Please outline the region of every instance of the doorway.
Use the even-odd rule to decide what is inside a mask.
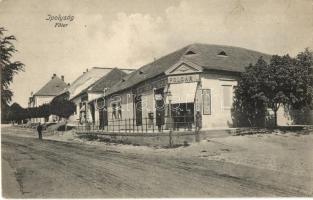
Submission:
[[[180,128],[187,129],[191,129],[193,124],[194,124],[194,103],[181,103],[177,104],[172,104],[172,110],[171,112],[173,120],[173,125],[174,130],[179,130]]]

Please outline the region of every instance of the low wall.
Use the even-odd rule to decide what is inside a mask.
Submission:
[[[202,131],[198,134],[195,134],[195,132],[173,132],[170,137],[170,133],[125,133],[103,132],[75,132],[79,137],[84,138],[91,140],[93,139],[97,139],[101,141],[116,143],[120,143],[138,145],[153,146],[157,146],[168,147],[171,140],[172,146],[179,146],[188,144],[211,138],[224,137],[235,134],[235,129],[227,129],[225,130],[210,130]]]

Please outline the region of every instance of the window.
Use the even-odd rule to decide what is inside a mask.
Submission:
[[[232,106],[233,99],[232,86],[230,85],[222,85],[222,91],[223,99],[222,104],[223,102],[222,107],[224,109],[230,109]]]
[[[203,115],[211,115],[211,90],[209,89],[204,89],[202,90],[203,106]]]
[[[227,56],[226,52],[224,51],[222,51],[218,53],[218,56]]]
[[[140,96],[136,96],[135,99],[134,104],[135,102],[136,118],[136,125],[138,126],[142,125],[142,97]]]
[[[112,105],[112,119],[116,119],[117,117],[116,109],[116,105],[114,102]]]
[[[121,103],[119,102],[117,103],[113,103],[112,106],[112,118],[115,119],[121,119],[122,117]]]
[[[192,51],[189,51],[184,54],[186,55],[192,55],[196,54],[196,53]]]
[[[118,117],[118,119],[122,119],[122,112],[121,103],[120,101],[117,105]]]

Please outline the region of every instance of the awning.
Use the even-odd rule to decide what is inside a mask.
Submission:
[[[171,103],[173,104],[184,103],[194,103],[197,86],[197,82],[193,82],[191,83],[186,83],[174,84],[170,84],[169,89],[172,95],[172,99]],[[166,99],[166,103],[170,103],[168,101],[168,96]]]

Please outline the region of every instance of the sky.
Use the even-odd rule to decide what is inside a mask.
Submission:
[[[137,68],[173,51],[193,43],[219,44],[242,47],[270,54],[289,54],[293,56],[307,47],[313,49],[313,0],[169,0],[52,0],[0,0],[0,25],[8,29],[7,34],[15,35],[17,39],[15,43],[18,52],[13,59],[25,63],[25,71],[15,76],[14,81],[11,87],[14,93],[13,102],[17,102],[26,108],[30,93],[38,91],[51,77],[54,72],[59,76],[64,75],[66,83],[71,83],[88,68],[95,67],[108,67]],[[74,16],[73,21],[62,21],[68,25],[64,27],[55,27],[56,21],[45,20],[50,16]]]

